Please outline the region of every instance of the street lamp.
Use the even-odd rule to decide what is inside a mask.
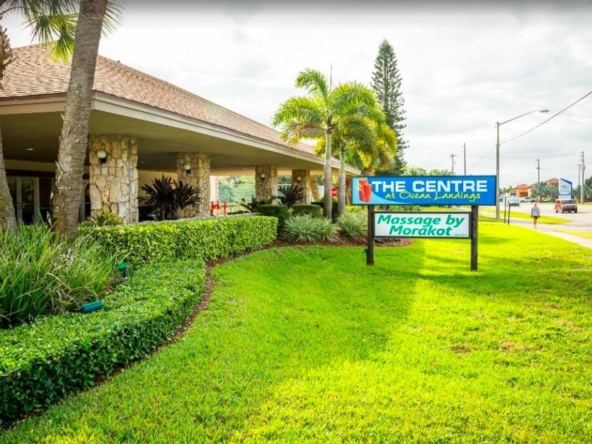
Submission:
[[[499,162],[500,157],[499,154],[500,147],[499,130],[500,126],[525,116],[536,112],[545,113],[550,111],[547,109],[542,109],[540,110],[534,110],[520,115],[508,120],[501,122],[496,122],[497,139],[496,144],[496,218],[499,219],[500,217],[500,197],[499,193],[500,185]]]

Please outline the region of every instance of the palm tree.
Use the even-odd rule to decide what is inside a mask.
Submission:
[[[375,168],[387,165],[393,160],[397,149],[397,135],[387,124],[384,112],[378,106],[370,112],[368,117],[359,117],[355,116],[344,119],[341,124],[334,132],[332,140],[333,153],[337,153],[340,160],[338,206],[339,215],[344,214],[346,199],[346,179],[345,170],[346,162],[357,167],[366,175],[370,175]],[[320,139],[315,149],[318,154],[324,151],[325,147],[324,139]]]
[[[325,76],[317,70],[306,69],[298,74],[295,84],[297,88],[304,88],[309,92],[307,97],[292,97],[282,104],[273,117],[273,126],[283,126],[279,137],[291,143],[296,143],[304,139],[325,139],[324,187],[324,217],[331,219],[332,206],[331,185],[331,140],[333,132],[348,118],[372,116],[376,102],[374,94],[371,90],[356,82],[350,82],[339,85],[333,89],[328,85]]]
[[[94,77],[99,45],[104,21],[107,14],[108,0],[80,0],[80,6],[75,37],[70,80],[67,95],[57,163],[55,181],[51,204],[51,221],[53,231],[59,235],[74,238],[77,232],[78,216],[82,190],[82,177],[88,142],[88,134]]]
[[[75,17],[70,13],[73,9],[73,2],[69,0],[5,0],[0,2],[0,19],[7,14],[14,12],[22,13],[26,20],[26,24],[32,31],[33,38],[45,43],[51,42],[52,48],[52,55],[56,58],[64,60],[73,49]],[[12,198],[9,191],[3,153],[2,138],[0,132],[0,230],[7,229],[16,234],[16,220]],[[2,89],[2,81],[7,67],[13,60],[12,51],[6,31],[0,26],[0,89]]]

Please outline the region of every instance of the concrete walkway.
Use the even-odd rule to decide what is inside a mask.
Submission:
[[[550,225],[539,222],[537,226],[536,231],[563,239],[587,248],[592,248],[592,239],[589,239],[561,232],[556,230],[566,229],[569,230],[569,224],[559,225]],[[523,226],[524,227],[535,230],[531,220],[511,219],[511,225]]]

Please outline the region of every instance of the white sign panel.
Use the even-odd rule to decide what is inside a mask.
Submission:
[[[435,212],[431,213],[425,212],[412,212],[408,213],[396,212],[375,212],[374,223],[375,237],[415,237],[438,238],[470,238],[471,213],[451,212],[453,213]]]
[[[561,179],[560,177],[558,186],[559,196],[562,196],[571,198],[572,196],[572,182],[562,178]]]

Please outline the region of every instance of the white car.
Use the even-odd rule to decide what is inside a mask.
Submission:
[[[520,205],[520,201],[516,198],[509,198],[507,202],[508,202],[508,206],[510,207],[514,206],[519,207]]]
[[[524,197],[519,200],[520,203],[531,203],[536,202],[536,199],[535,199],[531,197]]]

